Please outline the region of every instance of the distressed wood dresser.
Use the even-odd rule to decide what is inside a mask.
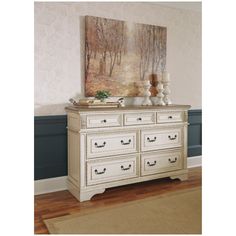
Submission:
[[[186,180],[188,176],[187,163],[187,139],[188,113],[189,105],[171,105],[167,106],[134,106],[119,108],[77,108],[72,106],[66,107],[68,118],[68,178],[67,182],[69,191],[80,201],[90,200],[93,195],[104,192],[106,188],[166,177],[174,179]]]

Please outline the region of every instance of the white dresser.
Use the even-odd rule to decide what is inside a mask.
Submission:
[[[166,177],[174,179],[186,180],[188,175],[187,164],[187,138],[188,116],[189,105],[170,105],[168,106],[133,106],[121,108],[78,108],[71,106],[66,108],[68,116],[68,190],[80,201],[90,200],[93,195],[104,192],[106,188]]]

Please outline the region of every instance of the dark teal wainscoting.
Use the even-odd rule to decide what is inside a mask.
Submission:
[[[66,131],[67,120],[66,115],[59,115],[57,116],[39,116],[34,118],[34,127],[35,131],[34,148],[35,156],[34,165],[35,167],[34,172],[35,180],[43,179],[47,178],[63,176],[67,175],[67,129]]]
[[[34,149],[35,153],[34,170],[35,180],[43,179],[47,178],[58,177],[67,175],[67,129],[66,131],[67,120],[66,115],[59,115],[55,116],[38,116],[34,117],[35,134],[34,145],[35,145]],[[190,122],[188,133],[188,156],[194,156],[201,155],[202,144],[201,140],[202,128],[201,116],[202,114],[201,110],[189,110],[189,124]]]
[[[190,110],[188,114],[189,125],[188,130],[188,157],[202,155],[202,110],[198,109],[200,110]]]

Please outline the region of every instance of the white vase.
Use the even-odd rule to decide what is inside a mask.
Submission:
[[[152,101],[150,100],[151,92],[149,91],[151,86],[150,82],[151,81],[147,80],[145,81],[144,82],[144,91],[145,89],[144,94],[144,99],[142,103],[143,106],[148,106],[152,105]]]
[[[163,99],[166,105],[168,105],[172,104],[171,100],[169,94],[170,96],[171,91],[169,87],[170,83],[170,77],[169,73],[165,72],[164,71],[163,82],[162,80],[164,87],[164,92],[163,90],[164,97]]]
[[[160,74],[157,79],[158,83],[157,82],[157,87],[156,87],[158,92],[156,96],[157,98],[156,105],[161,105],[161,106],[165,105],[163,98],[164,98],[163,90],[164,90],[162,82],[162,77]]]

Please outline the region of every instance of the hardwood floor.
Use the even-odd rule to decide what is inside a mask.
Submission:
[[[80,212],[90,208],[98,208],[106,205],[106,206],[124,202],[126,202],[144,198],[155,195],[194,187],[201,186],[201,167],[189,169],[189,178],[187,181],[171,180],[169,178],[161,179],[129,185],[111,188],[106,190],[105,193],[94,196],[91,201],[81,202],[83,203],[78,202],[68,191],[62,191],[39,195],[35,196],[35,234],[48,234],[48,231],[46,227],[43,222],[44,219],[54,218],[56,217],[68,215]]]

